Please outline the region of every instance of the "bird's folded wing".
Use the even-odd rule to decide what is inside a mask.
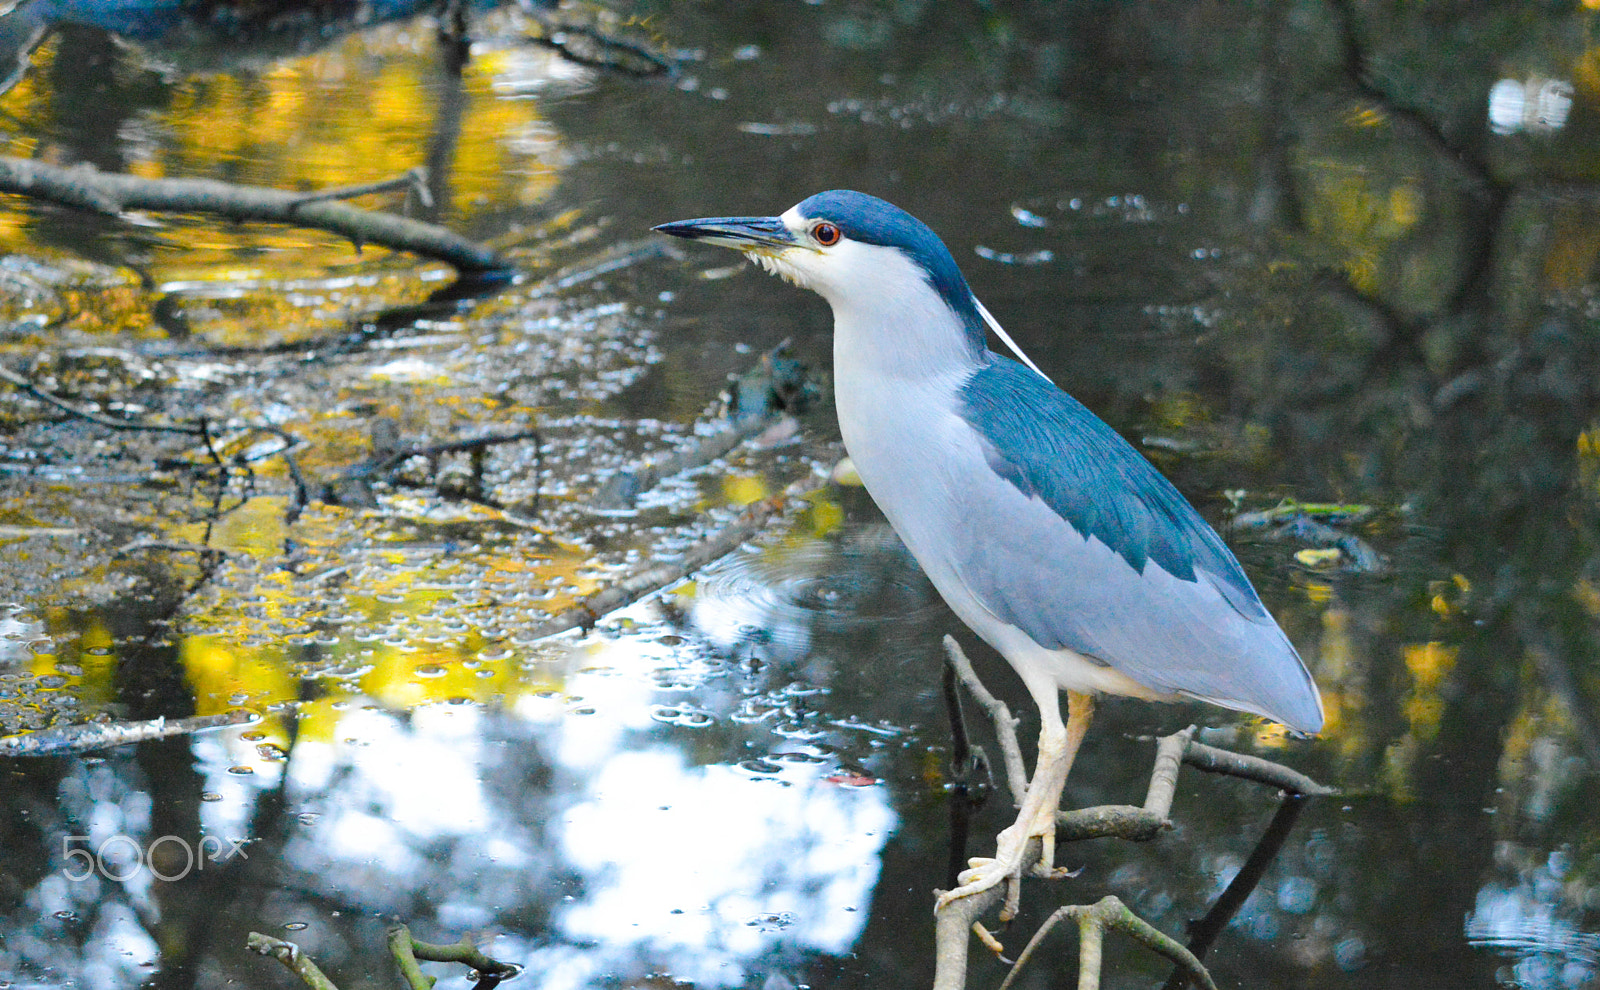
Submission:
[[[1314,686],[1294,650],[1260,602],[1239,565],[1217,534],[1150,464],[1098,418],[1054,386],[1009,360],[997,359],[976,373],[963,392],[963,417],[981,436],[988,465],[1008,482],[1001,497],[974,489],[959,507],[960,524],[951,544],[953,569],[985,608],[1047,648],[1067,648],[1103,662],[1155,690],[1184,693],[1270,716],[1300,727],[1321,725]]]

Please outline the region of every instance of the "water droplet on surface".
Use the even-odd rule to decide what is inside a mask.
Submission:
[[[758,915],[745,923],[749,926],[756,927],[762,931],[768,932],[779,931],[792,926],[795,922],[795,916],[787,912]]]
[[[776,753],[770,758],[776,762],[803,764],[812,764],[826,762],[823,757],[801,752],[791,752]]]
[[[287,931],[299,931],[306,930],[310,924],[303,922],[290,922],[283,925],[283,929]]]
[[[246,775],[250,775],[255,772],[252,767],[241,765],[235,765],[227,768],[228,773],[241,776]]]

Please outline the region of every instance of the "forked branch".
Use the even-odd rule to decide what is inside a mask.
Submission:
[[[1217,990],[1216,985],[1199,959],[1182,945],[1138,917],[1116,897],[1108,895],[1093,905],[1069,905],[1061,907],[1047,919],[1022,952],[999,990],[1008,990],[1039,944],[1059,921],[1070,918],[1078,922],[1080,937],[1080,957],[1078,990],[1099,990],[1102,961],[1103,934],[1108,929],[1126,934],[1151,950],[1169,959],[1206,990]]]
[[[1285,792],[1287,802],[1297,809],[1305,797],[1336,793],[1308,777],[1272,761],[1216,748],[1194,741],[1195,726],[1159,739],[1144,805],[1111,805],[1057,812],[1057,841],[1105,837],[1147,842],[1172,826],[1169,817],[1181,766],[1187,764],[1201,770],[1243,778]],[[1138,918],[1116,898],[1109,896],[1091,906],[1071,905],[1060,908],[1044,923],[1015,962],[1001,990],[1009,986],[1049,930],[1064,918],[1078,921],[1080,932],[1079,990],[1097,990],[1100,984],[1102,940],[1106,929],[1122,932],[1176,963],[1175,979],[1209,988],[1215,987],[1199,957],[1209,942],[1201,935],[1193,952]],[[936,955],[935,990],[961,990],[965,987],[969,936],[975,936],[998,955],[1004,950],[978,919],[1005,896],[1001,886],[947,903],[936,910]],[[1006,706],[982,686],[956,641],[944,638],[950,665],[992,718],[1014,792],[1021,794],[1027,783],[1016,732],[1017,721]],[[1212,915],[1230,915],[1238,906],[1219,902]],[[1040,850],[1036,839],[1025,852],[1025,862],[1037,859]],[[1231,886],[1222,899],[1235,894]]]

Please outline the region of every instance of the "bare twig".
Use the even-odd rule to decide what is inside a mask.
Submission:
[[[1080,954],[1078,990],[1099,990],[1102,964],[1102,940],[1105,929],[1122,932],[1153,951],[1170,959],[1191,978],[1208,990],[1218,990],[1203,965],[1188,949],[1138,917],[1116,897],[1108,895],[1093,905],[1070,905],[1061,907],[1049,917],[1025,948],[999,989],[1008,990],[1039,944],[1058,921],[1070,918],[1078,923],[1080,934]]]
[[[527,36],[528,42],[553,50],[569,61],[582,66],[612,71],[635,77],[647,77],[670,73],[675,66],[671,60],[639,44],[614,37],[588,26],[565,23],[535,8],[530,8],[525,11],[531,14],[545,34]],[[638,60],[641,65],[627,65],[618,55]]]
[[[951,775],[949,808],[950,830],[950,844],[945,883],[951,888],[956,887],[965,864],[964,856],[973,812],[985,803],[994,783],[988,760],[983,748],[970,745],[966,727],[966,718],[956,671],[951,664],[942,667],[941,688],[951,726],[952,742],[950,763]]]
[[[432,197],[427,186],[429,174],[425,167],[415,167],[396,177],[365,184],[330,188],[298,195],[294,207],[313,202],[348,199],[401,189],[415,193],[423,206],[432,206]]]
[[[1327,796],[1337,792],[1294,770],[1261,758],[1220,749],[1190,740],[1183,752],[1183,762],[1200,770],[1243,778],[1291,793],[1309,796]]]
[[[247,948],[257,954],[274,957],[313,990],[339,990],[336,986],[295,943],[281,940],[252,931],[247,937]]]
[[[1005,763],[1008,784],[1018,807],[1023,803],[1028,784],[1028,777],[1015,730],[1021,721],[1010,714],[1008,706],[989,692],[978,678],[964,652],[953,637],[946,635],[943,640],[948,662],[995,724],[999,743]]]
[[[971,748],[966,728],[964,711],[953,664],[948,663],[942,668],[941,687],[951,725],[951,763],[957,773],[964,773],[971,759]]]
[[[1144,807],[1165,817],[1170,811],[1182,759],[1192,746],[1196,727],[1190,726],[1185,729],[1158,740],[1156,759],[1152,768],[1151,779]]]
[[[358,248],[368,242],[445,261],[464,273],[478,274],[504,270],[507,264],[494,252],[444,228],[392,214],[361,209],[341,202],[295,192],[202,179],[152,179],[117,173],[103,173],[87,165],[63,168],[32,160],[0,156],[0,191],[114,215],[133,210],[214,214],[235,221],[278,222],[328,231],[350,239]]]
[[[1089,808],[1059,811],[1057,815],[1056,837],[1058,842],[1077,841],[1096,838],[1116,838],[1138,842],[1150,841],[1173,826],[1166,816],[1137,806],[1127,805],[1103,805]]]
[[[1057,812],[1057,841],[1073,841],[1090,838],[1113,837],[1133,841],[1148,841],[1171,827],[1169,816],[1181,762],[1196,730],[1192,727],[1160,739],[1144,806],[1110,805]]]

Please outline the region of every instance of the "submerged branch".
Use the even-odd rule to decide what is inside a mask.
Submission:
[[[94,410],[83,408],[37,385],[26,377],[0,364],[0,380],[5,382],[70,415],[111,429],[153,432],[170,432],[202,437],[208,435],[205,425],[189,423],[165,424],[124,419],[108,416]]]
[[[330,198],[365,194],[370,188],[305,194],[263,187],[238,185],[209,179],[150,179],[126,174],[101,172],[87,165],[64,168],[24,159],[0,156],[0,191],[116,216],[131,210],[212,214],[236,221],[273,222],[323,230],[348,238],[358,247],[371,243],[444,261],[462,272],[476,274],[506,269],[506,263],[493,251],[437,225],[378,211],[364,210]]]
[[[545,638],[576,628],[590,628],[603,616],[640,600],[688,576],[716,560],[731,553],[762,531],[773,517],[780,514],[794,501],[809,493],[810,489],[801,481],[781,493],[750,505],[731,523],[690,548],[679,561],[648,568],[590,595],[536,627],[531,634],[535,638]]]
[[[1234,531],[1260,531],[1275,539],[1291,539],[1314,546],[1336,549],[1350,560],[1350,568],[1358,573],[1381,574],[1388,572],[1388,565],[1383,556],[1363,538],[1342,528],[1363,523],[1372,513],[1370,507],[1361,505],[1286,502],[1269,509],[1240,513],[1229,524]]]
[[[1196,960],[1202,960],[1213,943],[1258,885],[1267,868],[1280,851],[1308,798],[1302,794],[1285,793],[1273,818],[1246,862],[1203,918],[1189,926],[1189,949]],[[1178,965],[1161,990],[1183,990],[1192,983],[1192,972],[1186,965]]]
[[[450,945],[436,945],[415,940],[405,924],[392,926],[387,935],[387,942],[392,956],[409,990],[431,990],[436,980],[422,972],[418,961],[453,962],[468,966],[480,975],[476,985],[481,990],[494,987],[501,981],[521,973],[521,967],[491,959],[468,941]],[[247,937],[247,948],[258,954],[276,958],[312,990],[339,990],[336,986],[295,943],[281,940],[252,931]]]
[[[413,940],[407,926],[402,924],[391,927],[386,935],[391,954],[402,977],[410,990],[432,990],[434,980],[422,972],[413,948]]]
[[[725,408],[707,433],[697,433],[686,445],[610,475],[598,488],[590,501],[591,508],[606,511],[630,508],[642,493],[656,486],[662,479],[706,466],[729,453],[741,443],[773,428],[787,414],[800,414],[821,392],[810,378],[806,366],[791,356],[789,339],[763,354],[749,370],[732,381],[719,404]]]
[[[469,967],[484,977],[508,978],[521,972],[521,967],[513,964],[501,962],[486,955],[471,942],[466,940],[448,945],[425,943],[410,936],[411,950],[417,960],[459,963]]]
[[[131,722],[91,723],[44,729],[18,735],[0,737],[0,757],[34,757],[86,752],[111,747],[195,733],[215,728],[248,724],[259,720],[259,716],[249,712],[232,712],[223,714],[173,719],[162,718]]]
[[[346,469],[320,486],[319,495],[324,502],[335,505],[375,506],[378,502],[371,485],[377,481],[399,483],[396,474],[410,459],[421,458],[429,462],[434,484],[444,496],[462,498],[503,510],[507,507],[483,494],[484,453],[494,447],[531,440],[536,466],[536,478],[543,471],[542,438],[538,429],[486,434],[431,444],[400,444],[393,421],[385,419],[375,422],[372,432],[373,453],[370,457]],[[466,452],[471,455],[471,469],[464,491],[447,491],[446,479],[438,470],[438,462],[444,455]]]

